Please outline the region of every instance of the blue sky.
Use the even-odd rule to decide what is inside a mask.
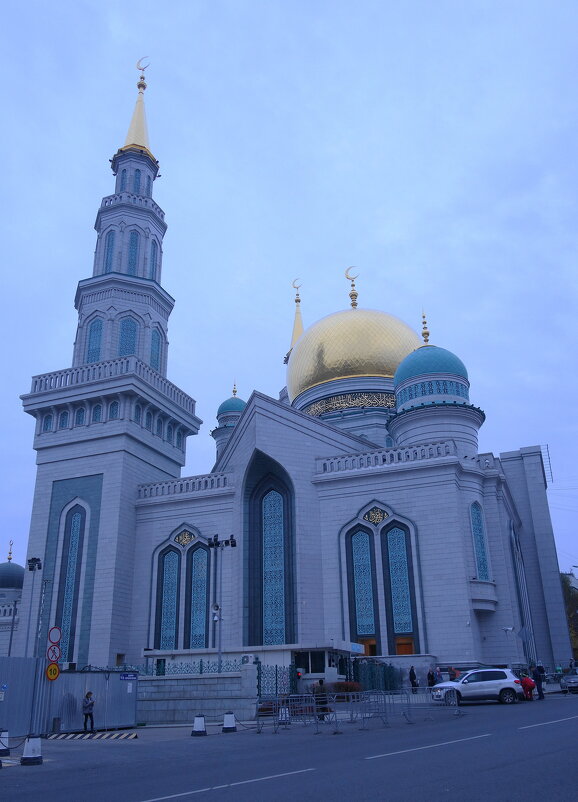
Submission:
[[[100,199],[114,188],[108,160],[124,141],[136,95],[136,59],[149,55],[146,101],[152,150],[162,165],[154,196],[166,212],[169,229],[164,242],[163,285],[178,301],[170,321],[169,378],[194,397],[205,426],[189,442],[186,475],[210,471],[214,456],[214,412],[236,381],[242,398],[256,389],[276,397],[285,382],[282,360],[289,346],[294,305],[291,281],[299,275],[305,325],[348,305],[344,268],[358,266],[359,305],[382,309],[419,328],[422,307],[427,313],[433,342],[456,352],[469,368],[472,401],[488,414],[480,435],[480,450],[497,452],[549,443],[554,481],[549,492],[562,569],[577,563],[576,356],[578,174],[578,111],[576,103],[578,8],[575,2],[332,0],[212,0],[32,3],[3,5],[3,102],[6,124],[2,126],[5,314],[2,323],[6,370],[0,398],[4,423],[0,561],[13,538],[15,559],[24,561],[34,480],[33,421],[21,411],[18,395],[29,390],[31,375],[70,366],[76,323],[73,301],[77,280],[91,276],[95,234],[92,228]]]

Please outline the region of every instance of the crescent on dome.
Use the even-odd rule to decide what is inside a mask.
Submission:
[[[350,275],[350,270],[355,269],[354,266],[351,266],[346,269],[345,274],[346,279],[350,281],[354,281],[359,275],[359,273],[355,275]]]
[[[149,64],[143,65],[140,63],[144,60],[148,58],[148,56],[146,56],[141,58],[137,61],[136,66],[137,70],[141,71],[142,72],[148,68]]]
[[[303,284],[298,284],[295,282],[299,281],[299,278],[295,278],[292,283],[293,289],[294,287],[297,291],[302,285]]]

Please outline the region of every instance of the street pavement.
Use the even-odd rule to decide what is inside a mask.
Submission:
[[[190,737],[191,727],[139,728],[137,741],[42,741],[43,766],[6,765],[0,773],[0,799],[5,802],[160,802],[195,800],[247,802],[282,800],[384,800],[420,802],[443,800],[507,802],[556,800],[562,802],[578,799],[578,696],[549,694],[545,700],[506,706],[493,703],[466,704],[457,711],[446,708],[426,714],[417,714],[410,725],[401,715],[392,716],[389,728],[374,720],[366,731],[357,723],[342,722],[337,736],[332,725],[324,725],[316,736],[315,727],[293,724],[275,734],[269,725],[260,735],[253,726],[240,726],[237,733],[224,734],[212,726],[207,737]]]

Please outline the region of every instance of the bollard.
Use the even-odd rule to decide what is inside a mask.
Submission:
[[[23,753],[20,762],[21,765],[40,765],[43,761],[41,751],[41,739],[37,736],[29,736],[25,742]]]
[[[227,711],[224,715],[223,725],[222,730],[223,733],[229,733],[237,731],[234,713],[231,711]]]
[[[0,757],[10,757],[9,738],[9,731],[0,729]]]
[[[191,731],[191,736],[206,736],[207,734],[205,723],[205,715],[196,715],[194,719],[194,723],[192,733]]]

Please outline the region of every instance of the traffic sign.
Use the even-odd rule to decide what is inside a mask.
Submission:
[[[138,672],[124,672],[120,674],[120,680],[129,681],[133,681],[138,680]]]
[[[50,663],[47,667],[45,673],[48,680],[52,681],[58,678],[60,673],[60,669],[57,663]]]
[[[51,662],[58,662],[61,656],[61,650],[58,644],[51,644],[47,650],[47,659]]]
[[[48,635],[48,639],[51,644],[58,644],[61,639],[61,630],[58,626],[53,626],[49,631]]]

